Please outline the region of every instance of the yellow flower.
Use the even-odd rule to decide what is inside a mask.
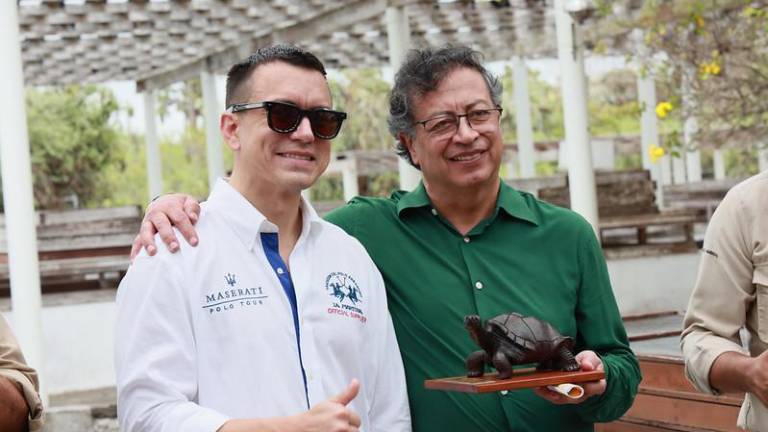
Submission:
[[[664,148],[654,144],[649,146],[649,150],[650,162],[655,163],[660,159],[666,154],[666,152]]]
[[[657,104],[655,111],[658,117],[661,118],[665,118],[674,107],[670,102],[661,102]]]
[[[704,27],[705,23],[705,22],[702,16],[697,14],[694,18],[697,27],[700,28]]]
[[[699,68],[699,71],[702,78],[705,79],[710,75],[719,75],[721,71],[721,67],[717,61],[713,61],[708,63],[702,63]]]

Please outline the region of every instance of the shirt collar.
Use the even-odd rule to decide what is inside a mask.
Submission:
[[[498,213],[499,209],[503,210],[509,215],[516,218],[527,221],[535,225],[540,225],[539,217],[531,210],[521,193],[508,185],[502,180],[500,185],[495,214]],[[431,206],[431,201],[422,182],[419,182],[418,186],[412,191],[403,194],[397,204],[398,216],[402,217],[403,212],[407,209]]]
[[[238,191],[225,180],[220,178],[216,183],[206,203],[206,207],[213,209],[224,218],[247,248],[251,251],[260,239],[260,233],[273,233],[278,232],[278,226],[271,222]],[[317,229],[322,224],[322,220],[311,205],[302,196],[301,200],[302,222],[302,229],[301,236],[308,235],[313,229]]]

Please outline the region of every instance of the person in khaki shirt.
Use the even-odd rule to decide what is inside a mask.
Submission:
[[[750,178],[732,188],[718,207],[709,224],[705,238],[698,277],[685,317],[681,343],[687,376],[699,390],[712,394],[723,392],[745,392],[746,396],[738,418],[738,426],[757,431],[768,431],[768,292],[768,170]],[[749,335],[748,351],[742,347],[739,332],[743,326]]]
[[[38,393],[39,385],[37,374],[31,367],[27,366],[17,342],[4,318],[0,314],[0,431],[16,432],[21,431],[38,431],[42,429],[43,419],[43,409],[41,400]]]

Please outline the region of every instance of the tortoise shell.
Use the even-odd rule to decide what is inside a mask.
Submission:
[[[516,313],[510,313],[497,316],[488,320],[488,324],[494,333],[529,351],[554,351],[558,349],[563,345],[571,351],[574,343],[571,337],[563,336],[551,325],[534,317],[526,317]]]

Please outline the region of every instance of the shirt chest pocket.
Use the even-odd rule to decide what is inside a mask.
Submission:
[[[768,343],[768,264],[766,264],[755,268],[753,276],[753,282],[755,285],[755,290],[758,312],[758,335],[761,340]]]

